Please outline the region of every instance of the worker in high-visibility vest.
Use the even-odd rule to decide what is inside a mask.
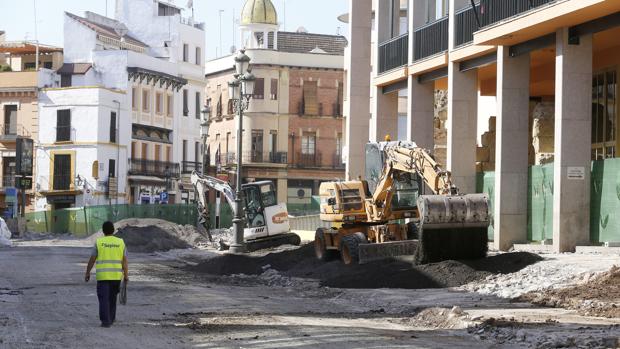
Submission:
[[[99,315],[102,327],[109,327],[115,322],[117,296],[120,290],[120,284],[122,280],[128,281],[128,274],[127,255],[124,240],[113,236],[115,229],[113,223],[108,221],[103,224],[102,229],[105,236],[97,239],[87,266],[85,277],[87,283],[90,279],[90,274],[93,267],[96,263],[97,294],[99,302]]]

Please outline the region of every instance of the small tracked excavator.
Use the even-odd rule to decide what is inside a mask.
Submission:
[[[413,255],[417,263],[428,263],[454,259],[477,259],[486,257],[488,245],[487,229],[490,223],[488,197],[483,194],[461,194],[451,180],[451,173],[442,169],[430,153],[412,142],[385,142],[366,144],[366,180],[326,182],[320,185],[321,210],[320,219],[331,223],[332,228],[318,228],[315,235],[314,246],[316,257],[325,261],[339,257],[346,264],[354,264],[398,256]],[[429,190],[431,195],[424,195]]]
[[[254,251],[286,244],[299,245],[302,239],[296,234],[290,232],[290,228],[286,204],[278,204],[274,184],[270,181],[262,181],[242,185],[242,192],[245,222],[244,239],[248,251]],[[222,194],[230,206],[234,215],[236,194],[227,181],[193,172],[190,178],[197,195],[199,222],[207,231],[209,240],[213,243],[210,231],[210,216],[208,206],[208,190],[214,190]],[[220,248],[224,249],[228,247],[225,242],[219,242]]]

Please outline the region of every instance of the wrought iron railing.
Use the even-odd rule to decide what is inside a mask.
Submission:
[[[321,157],[321,153],[316,152],[312,154],[297,153],[293,166],[294,165],[301,168],[322,167]]]
[[[15,187],[16,183],[15,182],[15,175],[13,174],[3,174],[2,177],[2,187],[4,188],[11,187]]]
[[[342,160],[342,154],[335,153],[333,156],[333,160],[332,165],[334,169],[343,169],[347,166],[346,165]]]
[[[159,161],[139,159],[129,159],[129,174],[133,175],[152,176],[164,178],[166,177],[171,178],[180,178],[180,167],[178,163],[165,162]]]
[[[481,23],[481,28],[498,22],[546,4],[556,0],[480,0],[480,9],[479,11]]]
[[[409,35],[407,33],[384,42],[379,44],[379,69],[378,71],[380,74],[391,70],[397,68],[404,66],[408,64],[408,50],[409,46],[408,41]]]
[[[288,160],[288,153],[286,152],[270,152],[269,155],[269,161],[270,163],[279,164],[287,164]]]
[[[423,59],[448,50],[448,34],[449,28],[448,23],[448,16],[444,17],[419,28],[414,31],[414,59],[415,61]]]
[[[184,174],[189,174],[195,171],[200,172],[202,171],[202,163],[200,162],[183,161],[181,165],[183,175]]]
[[[10,123],[8,124],[2,124],[0,127],[0,136],[7,137],[18,137],[16,136],[25,137],[31,137],[31,134],[21,124]]]

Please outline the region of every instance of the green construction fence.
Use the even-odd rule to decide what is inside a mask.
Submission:
[[[608,159],[592,162],[591,171],[590,224],[590,236],[591,242],[597,244],[607,242],[620,242],[620,159]],[[553,164],[536,166],[531,166],[528,172],[528,194],[527,198],[528,208],[528,215],[527,236],[529,241],[541,241],[553,238],[553,208],[554,174]],[[494,172],[485,172],[477,174],[477,192],[489,194],[491,215],[493,217],[494,185],[495,176]],[[489,238],[492,239],[493,225],[489,229]]]

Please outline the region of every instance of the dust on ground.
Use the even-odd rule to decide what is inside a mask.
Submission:
[[[620,267],[614,266],[607,272],[592,277],[577,285],[558,289],[549,289],[541,291],[529,292],[517,298],[517,301],[529,302],[533,304],[549,307],[555,307],[575,310],[582,315],[591,316],[613,318],[620,318]]]
[[[308,279],[318,281],[321,286],[336,288],[392,288],[415,289],[453,287],[480,280],[497,273],[510,273],[542,260],[538,255],[523,252],[500,254],[477,261],[450,261],[416,266],[413,257],[401,257],[358,265],[347,266],[338,260],[330,262],[322,262],[315,258],[313,244],[307,244],[297,248],[277,251],[263,255],[250,254],[242,255],[222,255],[189,267],[191,271],[213,275],[242,277],[254,275],[271,280],[276,284],[280,283],[287,286],[296,279]]]

